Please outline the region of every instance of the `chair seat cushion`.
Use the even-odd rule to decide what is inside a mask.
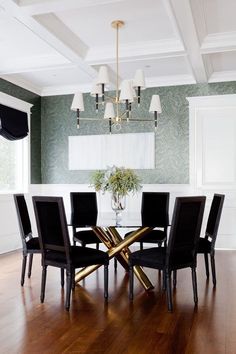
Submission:
[[[164,242],[165,238],[166,240],[165,232],[162,230],[153,230],[151,231],[138,240],[138,242],[153,243],[159,243]],[[126,237],[132,233],[133,232],[129,232],[125,234],[125,238]]]
[[[196,252],[201,253],[210,253],[211,249],[211,241],[208,240],[204,238],[200,238],[199,240],[198,247],[198,251]]]
[[[74,240],[79,242],[81,243],[90,244],[97,243],[101,243],[100,239],[97,237],[93,230],[84,230],[80,231],[77,231],[74,236]]]
[[[100,250],[98,250],[86,247],[76,246],[71,246],[71,259],[72,265],[76,268],[85,267],[90,265],[103,264],[108,264],[109,262],[109,258],[107,253]],[[45,260],[48,261],[58,263],[66,264],[66,256],[64,252],[54,251],[48,251],[45,256]]]
[[[35,238],[32,238],[26,243],[28,251],[29,250],[40,250],[39,238],[37,237],[33,237]]]
[[[129,261],[130,265],[135,265],[144,266],[157,269],[161,269],[163,268],[165,264],[166,254],[166,248],[164,247],[153,247],[155,248],[150,248],[133,252],[129,257]]]
[[[133,252],[129,257],[130,265],[136,265],[158,269],[163,269],[165,265],[166,259],[166,247],[155,247]],[[171,258],[170,269],[180,269],[192,264],[194,260],[194,256],[191,254],[183,251],[179,251],[172,255]]]

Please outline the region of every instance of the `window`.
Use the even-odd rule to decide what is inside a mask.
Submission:
[[[28,180],[28,137],[21,140],[14,141],[10,141],[0,136],[0,192],[13,192],[17,191],[20,192],[24,192],[27,190]]]
[[[24,139],[12,141],[6,139],[0,135],[0,193],[27,192],[28,188],[29,180],[29,136],[24,138]],[[6,94],[0,93],[0,104],[28,113],[28,122],[30,115],[30,109],[32,105],[28,103],[15,98]]]

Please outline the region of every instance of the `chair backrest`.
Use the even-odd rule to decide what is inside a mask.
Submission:
[[[39,237],[40,246],[42,251],[43,255],[49,251],[57,251],[66,253],[67,263],[70,259],[70,243],[67,224],[64,206],[63,199],[62,197],[51,197],[33,196],[33,202],[35,214]]]
[[[149,226],[164,227],[168,226],[169,222],[169,192],[143,192],[142,195],[141,209],[141,213],[142,225],[145,226]]]
[[[96,225],[98,212],[97,201],[96,193],[94,192],[71,192],[70,194],[71,206],[71,222],[73,226],[82,227],[94,225]]]
[[[25,246],[25,242],[27,241],[27,238],[32,238],[32,233],[31,224],[30,220],[27,206],[24,195],[22,194],[14,194],[14,200],[16,208],[18,220],[23,246]]]
[[[200,235],[201,228],[204,210],[206,197],[204,196],[194,196],[192,197],[177,197],[175,203],[172,220],[172,222],[167,249],[167,263],[171,264],[172,263],[184,264],[194,262],[196,261],[196,255],[198,242]]]
[[[218,231],[224,201],[225,195],[219,194],[214,194],[209,214],[206,229],[206,235],[207,239],[208,237],[212,238],[212,246],[214,247]]]

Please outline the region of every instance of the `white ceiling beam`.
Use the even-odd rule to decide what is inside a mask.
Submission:
[[[171,57],[182,56],[186,55],[182,43],[177,39],[168,39],[166,40],[149,41],[130,43],[126,45],[120,45],[120,53],[119,58],[120,62],[136,61],[140,60],[149,59],[158,59]],[[85,58],[86,62],[91,65],[100,65],[104,63],[109,64],[115,62],[115,50],[114,46],[107,46],[93,47],[89,49]]]
[[[235,51],[236,49],[236,32],[226,32],[222,33],[216,33],[207,35],[204,39],[201,46],[201,53],[205,54],[221,52],[230,51]]]
[[[49,14],[37,16],[34,17],[37,21],[39,23],[51,33],[55,35],[57,39],[58,39],[77,54],[77,55],[83,59],[86,55],[89,48],[86,44],[67,27],[55,14],[51,13]]]
[[[196,82],[200,83],[207,82],[209,77],[210,73],[208,73],[202,56],[200,52],[200,46],[197,31],[195,26],[192,12],[189,0],[163,0],[171,20],[177,28],[179,33],[179,35],[183,42],[187,53],[190,66],[191,66],[192,72],[196,80]],[[208,64],[208,68],[210,67]]]
[[[23,13],[19,6],[12,0],[0,0],[0,5],[4,8],[5,12],[8,16],[13,17],[29,29],[45,42],[66,58],[72,63],[77,65],[82,70],[85,72],[92,78],[96,77],[97,73],[95,70],[86,63],[84,61],[77,51],[78,48],[73,49],[54,34],[47,29],[35,19]],[[66,36],[64,31],[62,35]]]
[[[126,0],[19,0],[18,5],[29,15],[37,15],[57,12],[81,8],[108,4],[120,2],[124,2]]]

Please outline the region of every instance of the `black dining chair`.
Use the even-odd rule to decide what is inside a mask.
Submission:
[[[70,192],[71,210],[71,221],[73,232],[73,241],[75,246],[77,241],[84,247],[87,245],[96,244],[96,248],[99,249],[99,244],[101,242],[94,232],[93,230],[79,230],[79,228],[84,228],[92,225],[96,225],[97,218],[98,212],[96,192]]]
[[[164,243],[165,247],[167,240],[167,231],[169,224],[169,202],[170,192],[142,192],[141,211],[141,221],[143,226],[154,226],[158,228],[151,231],[140,239],[138,242],[140,242],[140,249],[143,250],[143,244],[146,243],[150,244],[151,243],[158,244],[159,247]],[[127,232],[125,236],[126,237],[132,232]]]
[[[28,277],[29,279],[31,276],[32,267],[33,259],[33,254],[37,253],[41,253],[39,241],[39,237],[33,237],[30,219],[26,202],[23,194],[13,194],[16,209],[22,243],[22,248],[23,258],[22,262],[21,281],[21,286],[25,285],[24,284],[26,267],[27,263],[27,257],[29,253]]]
[[[206,275],[209,279],[209,272],[208,253],[210,256],[211,263],[212,277],[213,285],[216,286],[216,281],[215,258],[215,245],[220,221],[224,202],[225,195],[221,194],[214,194],[211,205],[209,214],[204,238],[200,238],[199,241],[197,253],[204,254],[205,261]]]
[[[194,302],[198,303],[196,272],[196,255],[198,242],[200,234],[205,202],[205,196],[197,196],[195,197],[180,197],[176,198],[173,215],[171,228],[167,247],[155,247],[137,251],[132,253],[129,258],[130,276],[130,299],[133,300],[133,266],[137,265],[162,270],[163,272],[164,284],[167,291],[168,310],[173,312],[171,273],[176,270],[190,267],[192,272],[192,278],[194,298]]]
[[[40,300],[44,303],[47,270],[47,266],[51,266],[60,268],[66,270],[66,296],[65,307],[68,311],[70,307],[70,302],[71,292],[74,280],[75,273],[75,269],[92,265],[104,265],[104,296],[107,300],[108,294],[108,270],[109,258],[107,253],[96,249],[78,246],[71,246],[68,231],[64,207],[63,198],[61,197],[34,197],[33,200],[35,213],[38,230],[40,245],[42,253],[42,274],[41,293]]]

